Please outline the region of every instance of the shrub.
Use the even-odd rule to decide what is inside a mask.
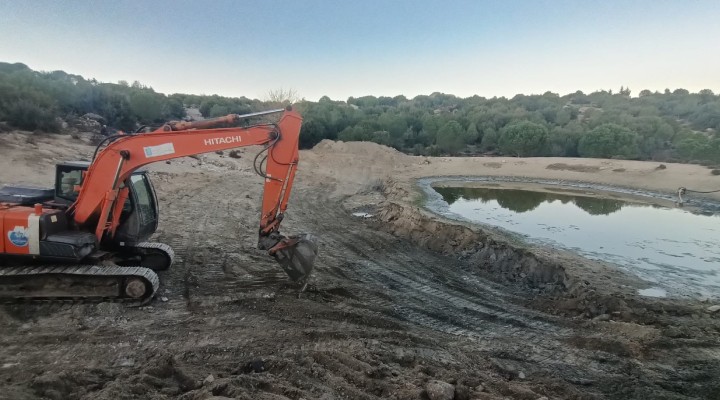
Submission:
[[[54,113],[50,110],[41,108],[36,104],[27,100],[22,99],[10,106],[7,110],[5,116],[8,123],[21,129],[30,130],[38,130],[52,132],[58,132],[60,127],[55,118]]]

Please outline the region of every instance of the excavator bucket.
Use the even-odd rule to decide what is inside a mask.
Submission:
[[[305,284],[310,276],[314,266],[314,262],[318,252],[317,238],[313,235],[309,234],[302,234],[283,239],[270,251],[286,273],[293,281]]]

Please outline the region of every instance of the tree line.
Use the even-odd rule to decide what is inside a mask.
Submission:
[[[304,117],[300,146],[308,148],[325,139],[352,141],[371,141],[390,146],[407,153],[421,155],[461,155],[492,154],[514,156],[592,157],[691,162],[720,162],[720,96],[707,89],[694,94],[682,89],[653,92],[644,89],[634,98],[629,88],[621,87],[618,91],[602,90],[587,94],[580,91],[562,96],[549,92],[539,95],[517,95],[511,98],[474,96],[465,98],[439,93],[408,98],[402,95],[393,97],[376,96],[351,97],[344,101],[335,101],[325,96],[316,102],[301,100],[296,105]],[[88,113],[98,114],[112,127],[127,130],[185,117],[185,107],[196,106],[205,118],[235,113],[241,114],[277,107],[283,100],[275,92],[265,101],[243,97],[231,98],[214,95],[162,94],[137,82],[104,83],[59,71],[35,72],[23,64],[0,63],[0,120],[13,127],[30,130],[60,131],[60,121]]]
[[[114,83],[105,83],[60,71],[46,72],[34,71],[22,63],[13,64],[0,62],[0,120],[12,127],[27,130],[40,130],[50,132],[60,132],[62,121],[89,114],[99,115],[108,126],[127,131],[131,131],[145,125],[161,124],[166,121],[182,119],[186,116],[185,105],[197,105],[205,117],[226,115],[230,113],[246,113],[262,107],[262,102],[245,98],[228,98],[217,96],[201,96],[181,94],[164,95],[136,81],[131,84],[125,81]]]
[[[590,157],[674,161],[720,162],[720,97],[708,89],[693,94],[683,89],[660,92],[641,91],[638,97],[631,97],[630,89],[622,88],[615,93],[608,90],[586,94],[580,91],[562,96],[549,92],[539,95],[518,95],[512,98],[487,98],[476,96],[465,98],[439,93],[407,99],[403,96],[350,98],[344,102],[322,98],[316,103],[305,103],[303,140],[309,145],[323,138],[372,141],[394,147],[404,152],[421,155],[494,154],[512,156]]]

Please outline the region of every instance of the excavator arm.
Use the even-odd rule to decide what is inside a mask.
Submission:
[[[289,276],[296,281],[303,281],[310,275],[317,250],[316,240],[310,234],[287,238],[279,234],[279,227],[287,207],[298,163],[298,144],[302,119],[299,114],[287,108],[277,124],[261,124],[244,127],[232,127],[220,128],[216,126],[236,124],[246,118],[284,110],[244,115],[235,114],[215,119],[193,122],[171,122],[151,133],[118,136],[97,154],[83,178],[77,200],[69,210],[76,225],[94,229],[98,240],[114,235],[119,223],[119,215],[128,190],[121,186],[136,169],[151,163],[216,151],[254,145],[264,145],[266,168],[262,172],[262,160],[258,166],[256,157],[256,171],[265,179],[260,222],[258,248],[266,250],[275,257]]]

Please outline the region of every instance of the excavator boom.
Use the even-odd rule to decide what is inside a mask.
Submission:
[[[152,133],[120,137],[109,144],[98,154],[86,173],[77,202],[73,205],[74,221],[81,226],[92,220],[96,225],[95,232],[99,241],[117,229],[120,203],[116,201],[121,195],[121,184],[137,169],[148,164],[193,155],[253,145],[264,145],[266,164],[265,172],[259,166],[255,169],[265,180],[259,231],[258,248],[266,250],[275,257],[289,276],[296,281],[306,280],[312,270],[317,247],[315,238],[308,235],[287,238],[279,234],[279,226],[287,207],[298,163],[298,145],[302,119],[299,114],[289,109],[285,111],[277,124],[261,124],[244,127],[214,128],[219,125],[232,125],[249,118],[284,111],[280,110],[242,115],[233,114],[223,117],[204,121],[168,123]],[[106,179],[111,176],[115,179]]]
[[[302,119],[297,113],[287,110],[277,124],[263,124],[246,127],[214,128],[199,129],[195,128],[156,131],[148,134],[126,135],[118,137],[98,153],[83,178],[78,198],[73,207],[73,219],[77,225],[82,226],[98,218],[97,231],[99,241],[103,232],[114,229],[113,224],[107,225],[110,214],[121,185],[137,169],[151,163],[222,150],[255,145],[265,145],[267,153],[267,167],[262,207],[261,228],[268,234],[286,208],[298,161],[298,142]],[[245,116],[230,115],[223,118],[223,122],[236,122]]]

